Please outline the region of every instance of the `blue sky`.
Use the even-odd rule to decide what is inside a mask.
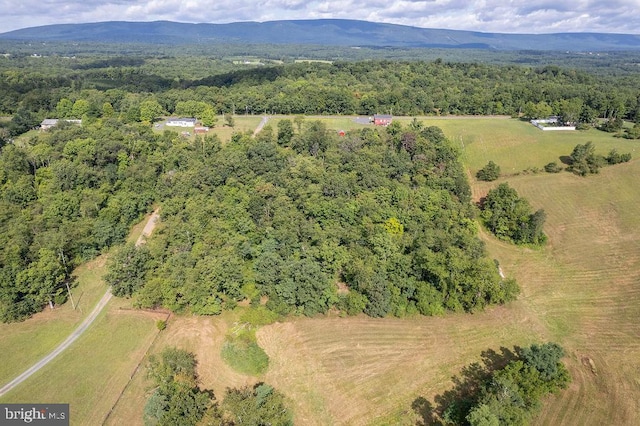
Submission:
[[[640,0],[557,0],[487,0],[477,1],[455,0],[336,0],[324,1],[290,0],[33,0],[0,0],[0,33],[16,29],[51,24],[91,22],[115,20],[140,21],[168,20],[186,22],[226,23],[240,21],[264,21],[288,19],[307,19],[330,18],[355,19],[423,27],[510,33],[596,32],[640,34]]]

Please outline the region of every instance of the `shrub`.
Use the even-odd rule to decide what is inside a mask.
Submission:
[[[485,181],[493,181],[499,178],[500,174],[500,167],[492,161],[489,161],[485,167],[481,169],[476,173],[476,177],[480,180]]]
[[[558,173],[563,170],[563,168],[555,162],[551,162],[544,166],[544,170],[549,173]]]

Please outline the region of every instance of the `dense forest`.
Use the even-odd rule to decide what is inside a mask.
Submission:
[[[199,138],[193,143],[172,132],[154,133],[149,126],[123,123],[115,119],[100,119],[82,126],[66,125],[36,136],[23,146],[7,145],[2,151],[2,276],[0,299],[3,320],[17,320],[41,309],[45,303],[65,300],[64,285],[73,266],[122,241],[130,224],[155,203],[161,204],[164,227],[145,249],[124,248],[115,257],[122,260],[107,278],[118,295],[136,295],[139,304],[212,315],[244,298],[269,297],[269,307],[278,313],[298,312],[310,315],[325,312],[333,305],[349,313],[365,312],[373,316],[440,313],[444,310],[471,311],[513,298],[518,288],[511,281],[502,281],[493,262],[485,257],[483,247],[475,234],[474,208],[469,201],[469,189],[456,151],[438,128],[424,127],[417,121],[405,129],[397,124],[384,129],[367,129],[339,137],[318,122],[280,121],[277,133],[267,127],[256,139],[241,133],[223,147],[215,137]],[[119,273],[138,279],[118,280]]]
[[[334,307],[352,315],[361,312],[374,316],[441,313],[445,310],[472,311],[512,299],[518,291],[514,282],[502,280],[476,235],[475,207],[470,204],[469,188],[455,149],[438,128],[425,127],[417,120],[404,128],[396,122],[385,129],[363,129],[340,137],[312,118],[280,121],[277,129],[265,128],[257,138],[238,133],[224,146],[213,136],[188,141],[173,132],[154,133],[151,123],[167,113],[195,116],[203,122],[220,113],[359,114],[386,112],[401,115],[442,114],[510,114],[531,117],[556,113],[569,122],[593,123],[599,118],[611,123],[638,119],[640,93],[636,76],[604,77],[554,66],[536,68],[469,63],[376,61],[290,64],[239,69],[223,61],[152,59],[134,56],[124,58],[0,57],[0,113],[11,117],[0,122],[0,239],[0,318],[4,321],[23,319],[48,304],[63,302],[73,267],[123,240],[131,224],[155,204],[161,206],[163,228],[146,248],[125,247],[116,254],[108,279],[117,295],[134,296],[140,306],[164,306],[174,310],[213,315],[247,297],[255,302],[267,295],[269,308],[278,313],[318,314]],[[14,140],[46,118],[82,118],[82,127],[64,123],[51,131]],[[539,217],[534,215],[529,229],[533,243],[542,238]]]
[[[390,113],[396,115],[498,114],[519,115],[533,118],[551,113],[565,117],[566,121],[592,123],[598,118],[637,120],[639,112],[640,83],[636,74],[604,76],[552,66],[535,68],[512,65],[499,66],[476,63],[450,63],[439,60],[428,62],[414,61],[408,62],[374,61],[324,63],[320,62],[246,67],[226,61],[200,58],[115,58],[11,57],[0,59],[0,114],[15,116],[11,133],[17,134],[37,124],[45,117],[59,118],[58,104],[64,100],[86,102],[86,107],[75,112],[75,118],[120,115],[128,122],[145,121],[139,110],[143,102],[158,103],[161,113],[174,114],[179,102],[191,101],[206,102],[217,113],[278,114],[359,114]]]

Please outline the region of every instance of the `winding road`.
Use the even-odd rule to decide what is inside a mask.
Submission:
[[[66,349],[86,331],[106,306],[112,297],[111,289],[109,288],[97,304],[93,310],[83,321],[72,334],[67,337],[59,346],[28,369],[13,380],[0,388],[0,398],[8,392],[23,382],[46,365]],[[136,243],[137,247],[145,242],[145,238],[152,234],[159,216],[157,209],[148,220],[141,234]]]

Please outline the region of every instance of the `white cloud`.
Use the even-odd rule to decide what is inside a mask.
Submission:
[[[478,1],[452,0],[400,0],[391,2],[383,0],[333,0],[321,1],[291,0],[220,0],[216,1],[196,0],[20,0],[0,0],[0,32],[39,25],[117,20],[141,21],[168,20],[183,22],[200,22],[223,23],[239,21],[260,21],[290,19],[316,19],[321,18],[356,19],[433,28],[441,28],[493,32],[520,33],[573,32],[595,32],[640,33],[640,0],[609,0],[605,2],[593,0],[527,0],[482,0]]]

